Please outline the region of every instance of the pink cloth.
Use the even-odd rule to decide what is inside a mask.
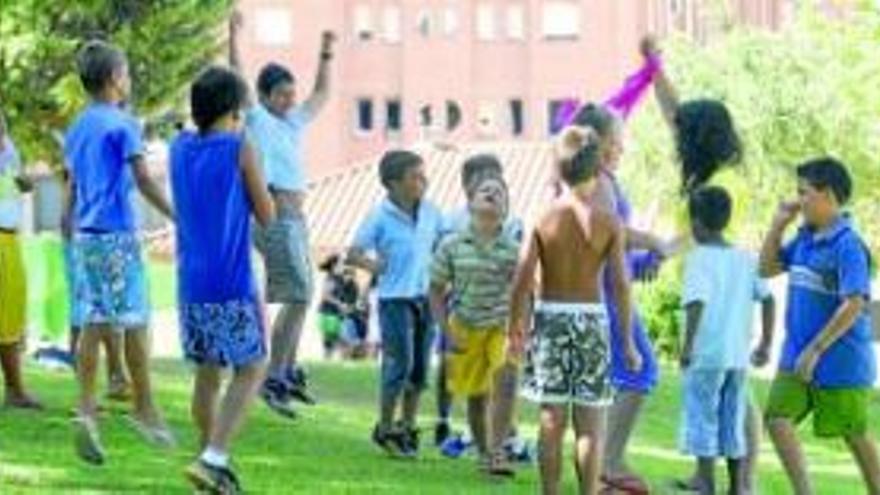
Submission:
[[[632,111],[643,98],[645,94],[662,68],[662,59],[656,55],[651,55],[639,70],[627,78],[621,88],[603,103],[604,107],[612,111],[623,119],[627,119]],[[572,123],[581,107],[578,99],[570,99],[558,110],[554,120],[554,128],[560,129]]]

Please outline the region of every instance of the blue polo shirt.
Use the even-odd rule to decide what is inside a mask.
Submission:
[[[133,195],[135,185],[132,162],[144,153],[140,126],[131,114],[114,105],[92,101],[78,116],[66,133],[64,150],[67,166],[72,170],[74,198],[73,219],[78,231],[103,232],[135,232],[137,225]]]
[[[385,269],[378,277],[377,291],[379,299],[413,298],[427,296],[430,279],[429,274],[433,251],[444,230],[444,218],[440,211],[427,201],[420,201],[415,217],[402,210],[390,200],[386,198],[372,211],[360,226],[353,241],[353,247],[378,254],[385,261]]]
[[[806,226],[801,227],[794,239],[781,250],[780,259],[789,275],[789,286],[786,319],[787,332],[779,367],[782,371],[793,372],[799,355],[825,327],[839,308],[845,298],[856,296],[870,299],[870,256],[866,246],[846,216],[842,215],[829,227],[819,232]],[[874,384],[876,373],[876,361],[873,346],[870,321],[867,308],[851,328],[821,355],[814,374],[815,385],[824,388],[866,387]]]

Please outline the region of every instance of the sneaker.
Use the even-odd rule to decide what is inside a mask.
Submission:
[[[308,405],[313,405],[317,403],[316,399],[309,390],[308,379],[303,369],[299,367],[287,368],[284,379],[288,394],[294,399]]]
[[[515,463],[532,464],[536,458],[536,448],[532,443],[517,437],[510,437],[505,442],[503,448],[507,455],[508,461]]]
[[[106,457],[104,450],[101,444],[96,424],[94,420],[90,418],[82,416],[78,416],[73,421],[75,429],[75,447],[77,455],[84,461],[90,464],[97,465],[102,465]]]
[[[447,421],[439,421],[435,427],[435,446],[441,447],[444,443],[451,435],[451,429]]]
[[[441,453],[446,457],[455,459],[461,457],[471,447],[472,442],[460,433],[456,433],[449,436],[445,442],[440,446]]]
[[[196,490],[200,493],[206,493],[228,495],[233,495],[242,493],[241,485],[235,473],[230,467],[216,466],[206,463],[200,459],[190,464],[186,469],[184,473],[186,477]]]
[[[399,423],[398,428],[402,437],[402,452],[409,457],[414,457],[418,454],[420,446],[420,430],[412,426]]]
[[[297,419],[298,415],[292,405],[284,383],[275,379],[269,378],[263,383],[260,394],[267,406],[281,416],[293,420]]]
[[[490,476],[502,478],[511,478],[515,476],[515,472],[513,467],[510,463],[507,453],[503,449],[494,451],[488,458],[487,472]]]
[[[399,456],[401,452],[399,439],[396,437],[396,433],[390,428],[384,430],[380,424],[376,424],[373,430],[372,437],[373,443],[392,456]]]

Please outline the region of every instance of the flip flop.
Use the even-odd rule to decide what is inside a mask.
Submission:
[[[604,475],[599,479],[611,490],[607,493],[614,493],[615,489],[628,495],[650,495],[650,489],[643,479],[635,475],[621,475],[612,477]]]

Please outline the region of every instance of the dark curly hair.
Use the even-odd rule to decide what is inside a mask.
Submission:
[[[677,129],[677,149],[682,168],[682,189],[685,194],[707,183],[717,170],[725,166],[739,163],[742,156],[742,146],[731,116],[724,104],[717,100],[701,99],[687,102],[679,106],[675,116],[675,125]]]

